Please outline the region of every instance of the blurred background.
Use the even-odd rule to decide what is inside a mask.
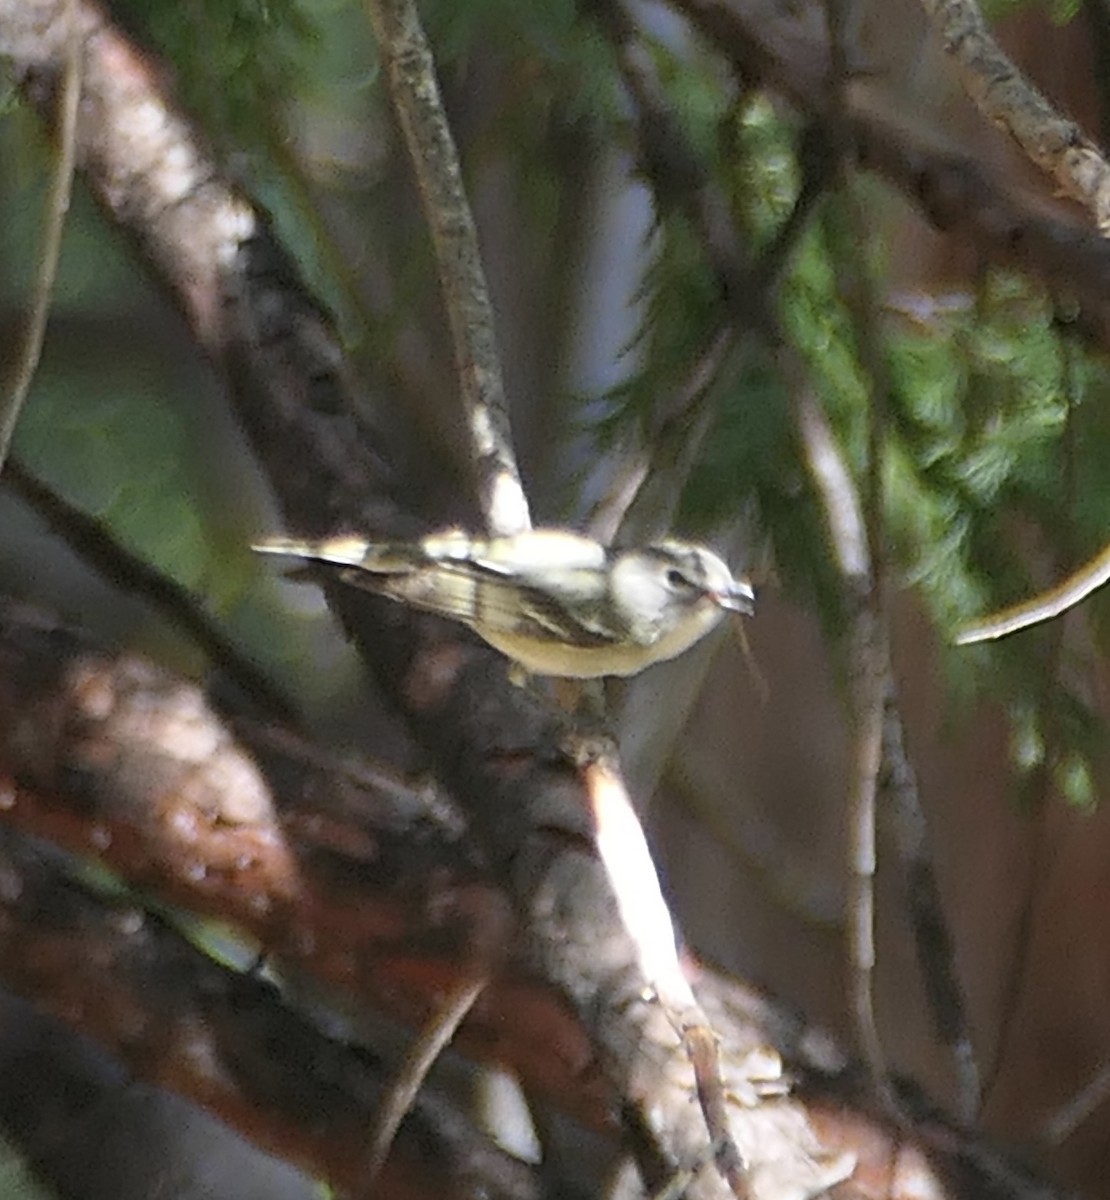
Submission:
[[[754,983],[853,1047],[845,990],[846,802],[850,771],[843,581],[793,418],[800,389],[816,396],[848,469],[863,481],[877,386],[885,393],[884,543],[892,587],[893,647],[906,731],[984,1087],[983,1124],[993,1138],[1089,1196],[1110,1196],[1110,879],[1105,656],[1110,610],[1099,595],[1061,622],[987,647],[954,648],[959,625],[1061,579],[1110,539],[1110,382],[1097,315],[924,221],[915,198],[862,171],[824,177],[812,164],[825,133],[773,78],[748,80],[691,29],[679,4],[628,3],[637,68],[669,118],[665,130],[635,85],[610,6],[558,0],[431,0],[422,6],[467,174],[496,309],[518,451],[537,523],[603,523],[624,480],[650,473],[622,536],[674,531],[710,539],[756,581],[761,601],[744,647],[727,635],[630,685],[616,700],[630,768],[670,894],[691,950]],[[108,9],[156,54],[229,173],[267,209],[321,302],[334,313],[392,468],[428,522],[473,521],[450,354],[425,227],[383,91],[364,7],[345,0],[201,0],[159,5],[117,0]],[[385,727],[316,589],[279,580],[247,548],[278,521],[213,376],[135,253],[77,187],[42,364],[13,447],[21,467],[107,526],[131,550],[193,591],[240,645],[298,698],[322,736],[390,757]],[[1078,223],[1012,147],[976,114],[912,0],[858,0],[845,6],[846,47],[869,105],[904,122],[907,136],[969,156],[1003,189]],[[199,679],[210,667],[181,632],[81,564],[14,485],[0,482],[0,588]],[[946,1109],[956,1104],[952,1062],[935,1037],[906,908],[907,870],[888,814],[880,813],[878,1019],[890,1062]],[[1056,105],[1108,143],[1110,5],[1029,2],[989,8],[1004,43]],[[0,360],[13,352],[34,274],[52,148],[37,116],[0,75]],[[750,261],[782,253],[765,298],[805,377],[785,371],[777,339],[741,315],[684,197],[691,182],[722,200],[730,241]],[[790,17],[784,46],[828,47],[821,6],[731,3],[739,15]],[[14,1001],[0,1023],[5,1062],[55,1041]],[[123,1081],[117,1119],[130,1128],[151,1116]],[[122,1194],[83,1171],[81,1185],[55,1180],[65,1195]]]

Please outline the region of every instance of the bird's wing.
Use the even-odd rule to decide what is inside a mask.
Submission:
[[[458,620],[478,629],[546,642],[599,647],[622,641],[619,630],[614,632],[606,616],[604,576],[592,571],[586,574],[553,571],[543,576],[542,586],[495,563],[444,560],[396,574],[379,574],[355,567],[342,571],[344,581],[425,611]]]
[[[544,590],[528,587],[520,588],[520,608],[526,619],[529,628],[539,640],[549,640],[585,648],[598,648],[619,643],[624,640],[621,629],[615,629],[601,598],[585,602],[577,595],[572,602],[565,596],[545,586]]]

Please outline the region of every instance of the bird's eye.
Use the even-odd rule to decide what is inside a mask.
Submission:
[[[675,568],[670,568],[666,574],[666,580],[669,586],[677,590],[692,590],[695,586],[692,581],[681,571]]]

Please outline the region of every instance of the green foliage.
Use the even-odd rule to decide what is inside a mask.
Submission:
[[[889,383],[884,448],[884,541],[899,583],[916,591],[946,640],[961,626],[1060,579],[1103,543],[1110,528],[1110,493],[1104,465],[1110,442],[1110,385],[1101,364],[1082,351],[1043,294],[1021,279],[996,272],[985,277],[976,295],[894,297],[872,317],[875,329],[859,330],[842,296],[844,270],[885,277],[875,246],[848,243],[827,208],[797,244],[780,293],[781,327],[804,361],[845,460],[864,494],[875,382],[860,365],[860,339],[876,338]],[[776,570],[785,587],[822,614],[834,634],[843,624],[842,586],[830,554],[826,519],[797,439],[792,397],[772,350],[750,336],[739,341],[701,402],[714,413],[711,434],[683,497],[682,525],[707,526],[736,511],[753,514],[772,548]],[[945,656],[954,698],[990,694],[1005,704],[1013,720],[1015,765],[1026,774],[1045,773],[1072,805],[1090,807],[1106,734],[1093,710],[1069,682],[1052,632],[1036,631],[995,645],[952,649]],[[611,437],[636,421],[649,437],[660,396],[680,394],[721,322],[721,296],[699,232],[681,212],[664,212],[659,217],[656,255],[644,281],[647,317],[635,345],[641,367],[616,394],[604,432]],[[758,98],[733,114],[702,103],[701,161],[725,189],[756,254],[771,243],[790,213],[799,184],[792,130]],[[1048,564],[1035,578],[1028,569],[1030,534],[1047,550]],[[703,130],[715,121],[726,153],[717,153]],[[882,211],[883,198],[875,189],[863,197],[868,211]]]
[[[103,364],[95,376],[86,380],[81,402],[75,405],[71,379],[43,369],[38,376],[32,402],[28,404],[17,431],[14,448],[24,461],[76,504],[105,521],[125,544],[193,590],[204,590],[219,607],[228,603],[246,585],[245,554],[239,561],[238,578],[218,556],[223,540],[213,522],[220,515],[209,510],[191,482],[197,453],[178,412],[164,398],[173,392],[171,382],[144,374],[142,362],[123,358],[114,373]]]
[[[14,448],[24,461],[86,510],[105,519],[129,545],[194,588],[203,582],[219,605],[228,606],[247,584],[242,557],[228,553],[228,530],[219,509],[204,499],[211,491],[198,485],[206,431],[183,416],[191,407],[180,402],[178,386],[199,385],[200,373],[189,381],[173,380],[154,347],[135,340],[134,330],[143,328],[141,314],[151,301],[86,197],[79,192],[70,213],[44,358],[16,432]],[[0,297],[13,308],[26,302],[34,261],[25,248],[40,245],[44,175],[34,171],[42,135],[31,123],[16,119],[0,125],[5,161],[17,164],[15,177],[3,180],[19,200],[0,183],[0,201],[7,217],[0,228],[0,252],[13,266],[0,283]],[[103,319],[123,293],[129,297],[128,323]]]
[[[679,522],[682,528],[709,529],[738,512],[746,513],[766,537],[779,581],[787,592],[818,611],[830,630],[842,627],[842,592],[830,552],[824,516],[800,456],[792,410],[792,400],[770,355],[756,345],[736,355],[709,399],[715,408],[715,419],[699,464],[684,492]]]
[[[1058,477],[1053,461],[1069,408],[1062,386],[1060,348],[1047,306],[1016,281],[995,276],[987,282],[976,305],[923,332],[894,328],[887,344],[895,390],[892,399],[892,524],[909,580],[921,584],[944,628],[951,630],[1000,598],[989,589],[989,578],[1003,584],[1014,575],[995,557],[986,573],[973,572],[973,544],[986,554],[997,541],[996,514],[1010,502],[1056,489]]]
[[[143,38],[173,64],[176,93],[189,113],[196,116],[234,177],[241,179],[273,218],[283,240],[320,297],[354,329],[359,324],[345,267],[322,223],[317,200],[293,143],[315,119],[337,143],[353,135],[352,119],[365,119],[365,96],[377,70],[363,6],[351,0],[321,0],[308,6],[299,0],[200,0],[196,3],[151,5],[138,0],[121,0],[121,14]],[[321,174],[333,168],[333,164],[319,164]]]
[[[597,431],[605,443],[631,423],[637,423],[650,437],[660,395],[681,390],[722,322],[722,284],[706,255],[700,231],[691,216],[678,204],[656,212],[655,252],[636,300],[644,305],[645,319],[627,352],[638,360],[638,369],[610,395],[611,409]],[[690,67],[683,68],[659,47],[656,55],[666,64],[660,75],[692,99],[673,108],[692,144],[702,147],[699,163],[708,169],[720,155],[718,145],[722,129],[729,119],[726,94],[703,81],[700,90],[685,79]],[[745,173],[743,148],[736,139],[737,162],[732,169],[739,178]]]
[[[1067,24],[1077,16],[1083,5],[1083,0],[1037,0],[1038,6],[1045,10],[1052,21],[1059,25]],[[985,16],[992,20],[998,20],[1029,6],[1035,0],[984,0],[982,7]]]
[[[721,181],[732,202],[740,227],[751,240],[754,254],[766,249],[790,214],[797,198],[801,182],[793,128],[784,120],[766,96],[757,92],[722,121]]]
[[[293,94],[304,95],[314,79],[311,56],[318,47],[322,18],[343,5],[313,4],[311,17],[299,0],[205,0],[184,4],[151,4],[138,0],[119,0],[119,13],[174,64],[178,86],[187,106],[202,118],[205,128],[220,141],[225,151],[241,153],[264,143],[275,114]]]

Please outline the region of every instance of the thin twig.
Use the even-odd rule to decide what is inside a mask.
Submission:
[[[915,773],[906,752],[903,724],[897,702],[886,627],[870,606],[870,556],[862,504],[829,424],[814,395],[803,387],[798,391],[797,416],[802,444],[825,514],[840,570],[857,610],[855,639],[851,647],[857,715],[852,823],[853,886],[848,929],[853,973],[853,1003],[862,1045],[883,1100],[897,1115],[899,1108],[887,1081],[871,996],[874,953],[875,790],[878,785],[892,803],[898,854],[907,875],[907,904],[932,1016],[939,1035],[954,1057],[960,1115],[970,1122],[981,1103],[981,1084],[962,995],[954,965],[953,950],[926,841],[926,823]]]
[[[378,1179],[402,1121],[412,1108],[418,1094],[434,1064],[453,1039],[459,1027],[489,982],[487,975],[481,975],[461,981],[446,998],[429,1023],[423,1028],[407,1054],[398,1073],[379,1101],[369,1144],[362,1184],[355,1195],[363,1200],[371,1200],[377,1193]]]
[[[404,133],[433,243],[454,347],[456,365],[478,479],[479,499],[488,530],[495,534],[514,534],[530,527],[529,510],[515,459],[492,311],[473,218],[464,189],[461,168],[440,95],[433,59],[413,0],[365,0],[385,65],[391,99]]]
[[[1067,1102],[1056,1109],[1042,1127],[1040,1139],[1046,1145],[1056,1147],[1062,1144],[1098,1109],[1110,1101],[1110,1063],[1103,1063],[1094,1074]]]
[[[875,922],[876,804],[883,761],[884,716],[890,677],[889,645],[885,597],[883,476],[886,430],[885,370],[874,342],[871,318],[873,310],[865,271],[856,270],[841,257],[837,279],[852,312],[869,408],[867,469],[862,500],[856,494],[846,470],[842,472],[850,488],[838,501],[856,507],[854,523],[864,541],[834,548],[846,586],[850,628],[848,643],[853,718],[852,767],[848,807],[850,873],[847,930],[850,987],[849,997],[857,1035],[875,1094],[894,1117],[901,1118],[901,1110],[891,1084],[875,1011]],[[844,138],[847,125],[844,92],[850,77],[845,0],[825,0],[832,74],[831,103],[833,140]],[[859,253],[866,245],[866,233],[853,190],[854,181],[842,166],[840,171],[839,210],[850,230],[849,239]],[[827,444],[836,446],[830,430]]]
[[[686,1027],[683,1031],[683,1041],[694,1070],[697,1094],[712,1142],[714,1159],[718,1169],[729,1185],[734,1195],[741,1200],[748,1200],[751,1194],[747,1178],[747,1166],[730,1132],[724,1085],[722,1081],[718,1040],[707,1022],[703,1021]]]
[[[1077,124],[1060,116],[1050,103],[1024,76],[993,38],[975,0],[922,0],[923,7],[932,21],[946,51],[954,60],[966,93],[990,122],[1009,132],[1029,159],[1054,179],[1062,193],[1081,203],[1093,215],[1100,233],[1110,237],[1110,167],[1099,148],[1083,134]]]
[[[982,1082],[962,992],[955,967],[955,953],[951,933],[945,918],[938,882],[927,840],[927,824],[922,807],[917,779],[906,748],[904,730],[892,678],[887,697],[883,732],[884,794],[891,806],[898,855],[906,873],[907,908],[932,1020],[940,1040],[952,1056],[956,1079],[956,1110],[961,1121],[970,1129],[978,1118],[982,1104]]]
[[[867,246],[867,229],[854,178],[842,165],[839,210],[852,251],[839,257],[838,281],[854,326],[858,356],[869,394],[868,460],[864,494],[858,517],[866,543],[862,561],[866,573],[848,586],[854,628],[851,645],[856,723],[856,770],[850,826],[853,832],[853,911],[849,920],[853,985],[853,1006],[864,1051],[879,1096],[895,1118],[904,1122],[904,1113],[888,1080],[874,1007],[874,897],[876,801],[880,791],[894,800],[899,857],[907,874],[906,900],[934,1023],[955,1060],[961,1113],[970,1120],[977,1114],[980,1101],[979,1078],[961,992],[954,966],[954,953],[926,843],[924,818],[914,772],[908,760],[891,659],[886,572],[885,503],[884,486],[890,380],[876,319],[879,305],[867,267],[859,265],[859,255]],[[845,88],[851,76],[851,16],[844,0],[825,0],[834,86],[832,100],[834,137],[842,134],[847,145],[848,111]],[[855,542],[846,551],[858,568],[861,547]]]
[[[82,77],[81,44],[76,0],[67,0],[65,11],[67,34],[61,87],[57,158],[46,204],[46,222],[30,314],[10,394],[6,403],[0,407],[0,473],[3,469],[17,422],[34,378],[41,357],[50,305],[57,272],[66,218],[69,210],[76,156],[76,134]]]
[[[797,401],[797,420],[809,468],[827,515],[832,544],[855,614],[853,621],[854,635],[848,650],[852,657],[854,722],[852,783],[849,804],[851,873],[847,928],[851,977],[850,998],[860,1046],[876,1093],[892,1114],[900,1111],[889,1080],[874,1010],[873,981],[875,962],[874,931],[875,804],[882,761],[883,721],[887,681],[883,627],[870,602],[874,588],[864,509],[822,409],[810,391],[802,390]]]
[[[255,665],[204,610],[195,595],[124,547],[104,524],[87,514],[29,472],[18,459],[12,458],[7,464],[1,481],[60,536],[79,559],[94,570],[117,591],[135,595],[191,639],[204,652],[210,663],[236,684],[244,696],[270,716],[286,723],[297,721],[298,707],[262,669]]]
[[[1055,618],[1067,612],[1110,581],[1110,545],[1107,545],[1092,559],[1058,585],[1022,602],[994,613],[962,629],[956,636],[956,644],[965,645],[997,639]]]

